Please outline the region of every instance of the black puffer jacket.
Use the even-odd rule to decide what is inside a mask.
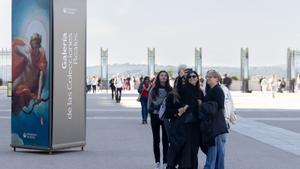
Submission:
[[[227,125],[226,124],[224,114],[224,101],[225,97],[222,89],[219,84],[214,87],[208,89],[204,98],[204,103],[213,102],[217,103],[218,108],[216,113],[212,115],[204,116],[200,123],[200,128],[202,127],[201,131],[202,129],[203,131],[203,126],[207,127],[206,132],[202,132],[202,138],[200,143],[202,151],[204,151],[204,153],[208,153],[207,152],[208,147],[213,146],[215,145],[214,140],[216,136],[226,133],[228,133]],[[201,114],[200,111],[199,114]]]

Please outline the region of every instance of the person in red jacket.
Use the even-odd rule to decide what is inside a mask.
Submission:
[[[147,124],[147,119],[148,115],[147,106],[148,99],[150,87],[151,86],[150,83],[150,78],[146,76],[143,81],[139,86],[138,91],[139,92],[141,96],[140,99],[142,110],[142,124]]]

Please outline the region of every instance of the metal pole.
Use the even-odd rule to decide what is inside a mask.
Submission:
[[[195,48],[195,71],[199,74],[197,75],[202,76],[202,48]]]
[[[242,92],[249,92],[249,52],[248,48],[244,49],[245,48],[241,48],[241,74],[242,88]]]
[[[291,83],[292,85],[291,80],[292,80],[291,77],[291,50],[289,47],[287,50],[287,75],[286,79],[287,77],[288,87],[288,91],[291,92],[292,92],[292,87]]]
[[[5,82],[6,85],[8,80],[8,76],[7,73],[8,75],[7,69],[7,65],[8,67],[7,62],[8,54],[8,50],[6,47],[5,54],[5,61],[4,62],[5,66],[4,64],[5,72],[5,76],[4,74],[6,84]]]

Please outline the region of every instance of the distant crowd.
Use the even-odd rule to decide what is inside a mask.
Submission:
[[[270,91],[275,92],[282,93],[287,90],[287,83],[290,83],[291,88],[290,92],[300,92],[300,74],[299,74],[296,79],[292,80],[290,81],[292,82],[288,82],[284,79],[286,78],[280,78],[279,76],[273,75],[271,78],[267,79],[266,77],[262,77],[259,79],[260,89],[260,90],[264,92],[266,91]]]

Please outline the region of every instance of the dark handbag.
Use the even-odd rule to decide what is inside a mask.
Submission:
[[[184,122],[184,123],[188,124],[186,123],[193,123],[197,122],[197,119],[192,112],[189,111],[183,114]]]
[[[186,135],[185,126],[181,118],[177,118],[179,119],[174,119],[170,121],[169,125],[169,135],[168,133],[169,141],[170,143],[175,146],[178,147],[184,146],[186,142]]]

